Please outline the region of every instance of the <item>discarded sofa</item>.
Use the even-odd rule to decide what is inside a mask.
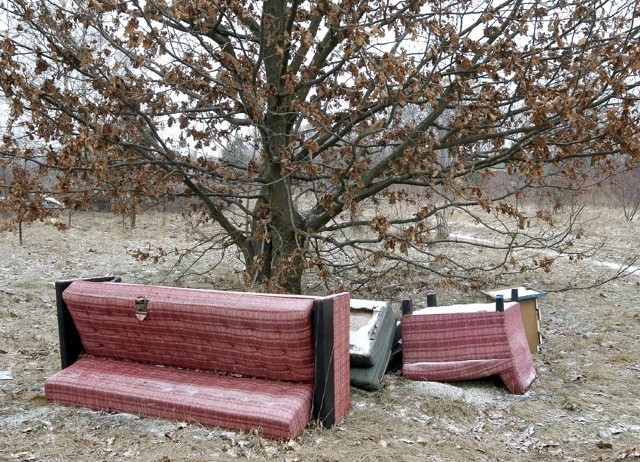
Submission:
[[[396,315],[389,302],[357,299],[351,299],[350,330],[350,368],[351,385],[366,390],[378,390],[382,388],[382,379],[387,369],[390,357],[396,326]]]
[[[526,392],[537,376],[537,371],[531,355],[524,330],[519,303],[503,303],[503,311],[496,311],[496,304],[478,304],[431,307],[412,312],[409,301],[403,301],[403,314],[401,322],[403,351],[403,375],[414,380],[445,381],[461,381],[498,375],[511,393],[522,394]]]
[[[267,438],[290,439],[299,435],[311,419],[315,419],[328,428],[339,421],[350,408],[349,361],[349,293],[325,297],[285,296],[77,280],[57,282],[59,328],[63,369],[45,381],[45,395],[51,401],[102,410],[116,411],[183,420],[242,431],[257,429]]]

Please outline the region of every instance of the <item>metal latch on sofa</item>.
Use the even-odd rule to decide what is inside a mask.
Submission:
[[[147,317],[148,313],[148,302],[149,300],[143,297],[138,297],[135,301],[135,315],[139,321],[143,321]]]

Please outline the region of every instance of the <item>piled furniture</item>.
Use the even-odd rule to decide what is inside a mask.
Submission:
[[[513,394],[524,394],[537,377],[537,371],[530,352],[523,325],[519,303],[504,303],[500,296],[496,304],[478,304],[431,307],[413,312],[410,300],[403,301],[403,314],[401,322],[403,350],[403,375],[414,380],[447,381],[468,380],[498,375]]]
[[[268,438],[287,439],[298,437],[310,420],[315,419],[328,428],[340,421],[350,407],[349,324],[350,295],[346,293],[325,297],[247,293],[179,288],[82,280],[57,282],[58,314],[63,369],[45,381],[45,396],[52,401],[102,410],[116,411],[190,421],[242,431],[258,429]]]

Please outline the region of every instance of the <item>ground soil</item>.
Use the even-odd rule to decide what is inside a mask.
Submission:
[[[168,251],[188,248],[192,240],[189,228],[176,216],[151,213],[138,217],[136,229],[127,228],[121,218],[111,214],[74,214],[69,231],[57,231],[50,222],[25,225],[22,247],[15,232],[0,234],[0,461],[163,461],[267,460],[282,461],[589,461],[640,460],[640,276],[634,274],[593,290],[558,292],[576,273],[584,277],[608,269],[595,261],[557,262],[553,273],[527,277],[527,281],[513,280],[513,284],[531,284],[550,293],[540,301],[544,339],[541,351],[533,356],[540,375],[529,392],[522,396],[511,395],[500,383],[490,379],[456,384],[413,383],[396,374],[385,375],[383,391],[371,393],[352,388],[352,409],[341,424],[329,430],[309,426],[296,441],[273,442],[256,435],[203,427],[196,424],[81,409],[49,403],[43,396],[43,382],[60,368],[55,301],[53,282],[60,279],[109,274],[119,275],[127,282],[173,284],[194,287],[232,288],[242,283],[241,265],[229,255],[212,273],[205,270],[216,261],[200,260],[192,269],[191,276],[179,277],[195,258],[180,260],[170,252],[162,263],[131,258],[133,252],[162,246]],[[624,222],[621,211],[594,207],[589,213],[598,218],[583,239],[603,239],[600,257],[608,262],[621,261],[636,252],[640,232],[637,223]],[[437,287],[439,304],[484,301],[481,291]],[[361,298],[387,296],[397,303],[403,288],[395,283],[368,293],[355,293]],[[417,275],[408,283],[419,307],[421,277]]]

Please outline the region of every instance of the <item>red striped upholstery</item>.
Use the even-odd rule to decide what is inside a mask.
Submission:
[[[84,356],[72,365],[54,375],[45,382],[45,395],[53,401],[101,410],[120,411],[197,422],[201,424],[243,430],[259,428],[266,437],[289,439],[299,435],[310,419],[310,405],[313,392],[313,385],[258,379],[228,377],[182,369],[166,368],[131,362]]]
[[[222,371],[269,379],[302,382],[312,382],[314,377],[314,357],[312,341],[312,312],[313,298],[164,287],[130,284],[75,281],[62,294],[80,336],[85,352],[94,355],[147,363],[198,369]],[[136,318],[134,308],[137,297],[148,298],[148,315],[142,322]]]
[[[403,358],[403,374],[414,380],[457,381],[499,375],[509,390],[514,393],[519,394],[525,393],[538,374],[529,350],[520,313],[520,305],[515,303],[506,306],[504,312],[489,311],[457,312],[429,314],[429,309],[402,317]]]
[[[314,398],[315,364],[313,314],[315,297],[275,295],[190,289],[77,280],[61,293],[80,338],[85,356],[45,381],[45,395],[53,401],[87,407],[196,421],[202,424],[241,430],[260,428],[265,436],[275,438],[295,438],[310,420]],[[329,297],[333,302],[333,360],[334,386],[327,389],[333,395],[335,422],[339,422],[350,407],[349,328],[350,296],[345,293]],[[140,321],[136,316],[135,305],[138,298],[148,299],[146,317]]]

